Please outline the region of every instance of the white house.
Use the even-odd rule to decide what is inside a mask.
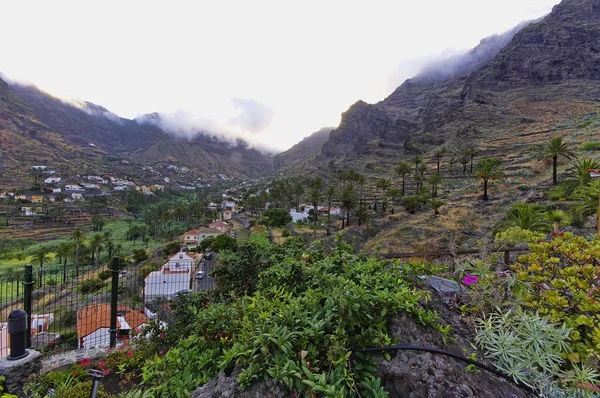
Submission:
[[[198,262],[198,255],[184,252],[178,252],[170,258],[168,262],[164,264],[162,268],[166,273],[185,272],[189,273],[193,268],[195,268]]]
[[[56,183],[60,183],[62,179],[61,177],[53,176],[52,176],[45,179],[44,182],[48,184]]]
[[[166,272],[164,267],[159,271],[152,272],[145,278],[144,297],[144,302],[147,303],[157,299],[163,298],[168,300],[173,298],[174,293],[190,289],[191,281],[192,280],[189,272]]]
[[[78,185],[71,185],[67,184],[66,186],[65,184],[65,190],[83,190],[83,188]]]
[[[50,324],[54,321],[54,314],[33,314],[31,321],[31,332],[32,336],[43,332],[47,332]]]
[[[52,188],[52,193],[60,193],[62,192],[62,188]]]
[[[78,348],[101,347],[108,347],[110,343],[110,305],[103,303],[94,303],[85,307],[81,308],[77,312],[77,324]],[[117,340],[121,341],[130,339],[132,336],[131,330],[138,332],[143,327],[150,323],[145,313],[134,310],[126,306],[117,306]]]
[[[292,218],[292,221],[295,223],[301,221],[305,221],[308,219],[308,215],[302,212],[296,212],[295,209],[292,209],[289,213]]]

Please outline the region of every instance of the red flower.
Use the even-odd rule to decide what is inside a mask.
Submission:
[[[556,234],[558,233],[553,231],[552,234],[554,236],[558,235]]]
[[[79,365],[84,367],[88,365],[92,362],[90,358],[84,358],[79,364]]]
[[[110,374],[110,370],[107,369],[103,371],[103,375],[106,376],[109,374]]]
[[[564,236],[564,233],[562,232],[561,231],[560,236]]]
[[[159,336],[160,338],[164,338],[164,333],[160,333]]]
[[[130,349],[127,353],[127,356],[130,357],[134,354],[133,353]]]
[[[104,368],[106,366],[106,362],[102,361],[100,361],[98,365],[100,368]]]
[[[78,372],[75,371],[71,373],[72,374],[70,375],[74,377],[78,375]]]

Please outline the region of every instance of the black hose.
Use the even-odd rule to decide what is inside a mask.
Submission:
[[[407,345],[397,345],[395,346],[387,346],[376,348],[366,348],[353,350],[353,353],[363,352],[386,351],[390,351],[409,350],[429,352],[448,356],[468,363],[486,370],[515,384],[520,387],[525,389],[530,392],[535,393],[535,392],[531,387],[517,383],[513,378],[499,371],[481,363],[461,355],[451,353],[437,348]]]

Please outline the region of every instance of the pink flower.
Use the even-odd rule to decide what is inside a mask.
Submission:
[[[160,350],[159,353],[160,357],[161,356],[164,354],[164,350]]]
[[[463,283],[466,285],[470,285],[478,282],[478,277],[474,275],[468,274],[463,278]]]
[[[110,370],[107,369],[103,371],[103,375],[106,376],[110,374]]]
[[[98,365],[101,369],[102,368],[106,366],[106,362],[102,361],[100,361]]]
[[[159,336],[160,338],[164,338],[164,333],[160,333]]]
[[[133,353],[130,349],[127,353],[127,356],[130,357],[134,354]]]

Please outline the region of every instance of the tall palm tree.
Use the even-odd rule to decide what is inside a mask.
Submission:
[[[78,278],[79,274],[79,257],[81,245],[85,243],[86,238],[83,232],[79,229],[78,229],[73,232],[71,236],[71,240],[75,246],[75,265],[76,275]]]
[[[54,250],[58,258],[63,260],[63,283],[66,283],[67,271],[67,261],[69,257],[73,254],[74,250],[73,244],[68,242],[61,242]]]
[[[295,196],[296,212],[300,212],[300,199],[304,193],[305,189],[304,185],[300,179],[296,177],[296,178],[293,179],[292,186],[292,190]]]
[[[473,146],[469,146],[463,150],[463,155],[470,159],[470,171],[472,174],[473,170],[473,163],[474,157],[478,152],[477,148],[476,148]]]
[[[488,185],[489,181],[498,180],[502,181],[504,178],[504,173],[502,169],[500,160],[495,158],[484,158],[479,161],[475,170],[476,170],[477,177],[483,180],[484,185],[483,186],[484,193],[483,194],[483,200],[488,201]]]
[[[422,188],[423,187],[424,175],[427,170],[427,168],[425,164],[423,163],[421,163],[417,169],[418,177],[418,190]]]
[[[408,173],[409,173],[411,168],[409,164],[405,162],[400,161],[397,165],[396,170],[396,174],[402,177],[402,191],[401,196],[405,196],[405,178]]]
[[[355,216],[357,217],[359,226],[363,224],[361,223],[366,219],[368,215],[368,211],[367,206],[363,205],[365,204],[361,204],[356,207],[355,212]]]
[[[320,200],[321,196],[321,190],[323,185],[323,181],[320,177],[316,177],[311,183],[310,194],[311,201],[313,205],[313,211],[314,215],[313,222],[313,239],[316,239],[316,231],[318,219],[318,204]]]
[[[567,213],[561,210],[553,210],[546,214],[548,215],[547,216],[548,220],[553,223],[554,230],[555,234],[559,232],[559,228],[561,224],[567,224],[571,221],[572,217]]]
[[[381,190],[384,196],[385,196],[386,190],[388,190],[391,186],[391,182],[389,179],[385,178],[381,178],[377,181],[376,186],[376,190]],[[385,205],[382,206],[384,213],[385,211]]]
[[[102,235],[97,233],[98,234],[93,234],[90,238],[90,245],[93,251],[93,253],[95,260],[95,265],[98,266],[103,245],[104,240]]]
[[[326,196],[328,204],[327,228],[327,236],[331,235],[330,234],[330,226],[331,206],[332,202],[336,194],[336,187],[333,185],[329,185],[326,191]]]
[[[344,216],[346,219],[346,223],[349,227],[350,216],[350,212],[354,205],[356,201],[356,193],[353,184],[348,184],[344,186],[341,194],[341,198],[340,198],[344,212],[342,219],[342,229],[344,229]]]
[[[553,165],[553,185],[558,185],[557,174],[557,168],[558,158],[562,156],[570,160],[574,156],[574,152],[571,150],[567,144],[563,142],[563,137],[554,137],[550,142],[545,145],[539,150],[537,152],[537,159],[540,161],[544,161],[552,159]]]
[[[37,264],[40,266],[39,273],[39,286],[42,287],[43,270],[43,265],[51,261],[52,261],[52,257],[49,255],[51,250],[46,247],[41,247],[35,251],[31,256],[30,260],[33,265]]]
[[[412,161],[415,165],[415,173],[417,173],[419,165],[423,163],[423,160],[421,156],[417,155],[416,154]]]
[[[387,195],[390,199],[393,206],[394,205],[399,197],[401,197],[401,191],[397,188],[390,188],[387,193]]]
[[[463,168],[462,174],[466,174],[467,166],[467,165],[469,161],[467,156],[463,155],[462,155],[459,160]]]
[[[441,149],[437,150],[434,154],[435,159],[436,159],[437,167],[437,171],[439,174],[440,170],[440,161],[443,156],[447,153],[447,148],[443,147]]]
[[[437,171],[431,175],[428,180],[428,182],[431,186],[431,195],[433,198],[437,197],[437,188],[438,186],[441,182],[441,176],[439,172],[440,171]]]
[[[458,161],[458,157],[454,152],[450,152],[448,162],[450,166],[450,173],[452,173],[454,164]]]

